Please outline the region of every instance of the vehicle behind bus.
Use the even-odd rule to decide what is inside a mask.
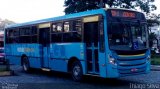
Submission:
[[[97,76],[105,78],[119,78],[117,77],[132,75],[148,73],[150,70],[150,51],[148,47],[148,32],[146,26],[146,20],[144,14],[136,11],[120,9],[96,9],[98,10],[93,10],[64,16],[46,19],[25,23],[8,26],[5,30],[5,54],[6,59],[12,64],[16,64],[21,65],[25,71],[29,71],[31,67],[41,69],[47,71],[53,71],[67,72],[71,73],[74,80],[79,81],[82,79],[83,75],[88,75]]]

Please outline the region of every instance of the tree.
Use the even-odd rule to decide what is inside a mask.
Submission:
[[[151,28],[150,27],[156,26],[160,25],[160,14],[156,15],[158,14],[150,13],[152,14],[149,14],[147,18],[147,23],[148,29],[151,33]]]
[[[147,20],[148,26],[151,27],[156,25],[160,25],[160,23],[159,18],[160,20],[160,14],[157,15],[152,13],[149,15],[148,14]]]
[[[16,23],[7,19],[4,20],[0,19],[0,31],[4,31],[5,26],[12,24]]]
[[[109,6],[109,7],[120,8],[134,9],[139,8],[143,11],[147,13],[147,14],[154,10],[155,10],[158,8],[152,3],[156,0],[65,0],[64,2],[64,6],[66,7],[64,11],[67,14],[75,13],[89,10],[101,8],[102,7],[100,6],[105,7],[105,4]],[[102,5],[101,2],[101,1],[103,1]]]
[[[66,8],[65,9],[65,13],[68,14],[79,12],[80,12],[93,9],[98,9],[99,8],[98,4],[99,6],[99,1],[95,0],[65,0],[65,4]]]
[[[156,40],[157,40],[157,35],[153,32],[152,31],[149,35],[149,47],[151,48],[153,45],[153,41]]]

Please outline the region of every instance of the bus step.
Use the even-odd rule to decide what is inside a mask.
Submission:
[[[41,68],[43,72],[44,71],[52,71],[50,69],[46,68]]]
[[[98,77],[100,76],[96,74],[86,74],[85,75]]]
[[[99,72],[96,72],[88,71],[88,74],[95,75],[99,75]]]

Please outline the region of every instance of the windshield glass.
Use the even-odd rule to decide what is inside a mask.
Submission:
[[[148,37],[146,28],[146,24],[141,24],[141,25],[137,23],[133,22],[135,23],[128,23],[130,22],[124,23],[118,22],[116,23],[109,23],[108,28],[108,33],[109,43],[110,49],[119,50],[127,50],[138,49],[136,50],[140,49],[144,49],[147,48],[147,43],[148,43],[147,41]]]

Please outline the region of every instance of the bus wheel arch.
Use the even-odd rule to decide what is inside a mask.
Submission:
[[[79,61],[78,58],[74,57],[71,57],[68,62],[68,64],[67,69],[68,67],[68,72],[70,72],[71,74],[72,65],[74,62]]]
[[[24,53],[21,58],[21,64],[23,68],[23,69],[25,72],[29,72],[30,70],[30,66],[28,58]]]
[[[26,54],[22,54],[21,59],[21,67],[23,64],[23,58],[28,56],[24,55]]]
[[[76,81],[81,81],[83,76],[83,71],[81,62],[75,57],[73,57],[69,60],[68,65],[68,70],[72,75],[73,80]]]

